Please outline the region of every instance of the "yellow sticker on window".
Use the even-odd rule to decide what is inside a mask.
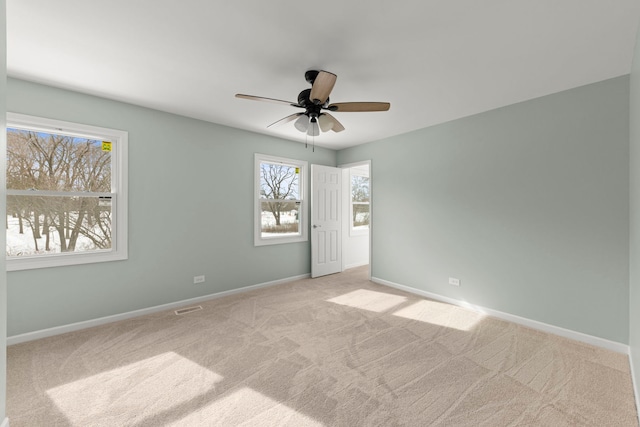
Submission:
[[[102,151],[106,151],[108,152],[112,151],[112,143],[107,141],[103,141],[102,144]]]
[[[295,168],[295,173],[298,174],[300,173],[300,168]]]

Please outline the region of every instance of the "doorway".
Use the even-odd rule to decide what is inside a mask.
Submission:
[[[371,170],[371,162],[369,160],[360,162],[341,165],[342,171],[342,261],[343,270],[366,265],[369,265],[369,277],[371,277]]]

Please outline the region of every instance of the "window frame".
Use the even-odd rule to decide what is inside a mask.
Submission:
[[[254,155],[254,246],[262,246],[280,244],[303,242],[308,241],[308,225],[307,221],[308,215],[308,198],[306,194],[306,179],[308,172],[308,162],[305,161],[256,153]],[[261,163],[275,163],[300,168],[298,188],[299,192],[300,212],[298,216],[299,224],[299,234],[295,235],[262,237],[262,202],[270,199],[264,199],[260,197]]]
[[[354,176],[357,176],[367,178],[369,181],[369,202],[355,202],[355,204],[362,205],[369,205],[369,216],[371,213],[371,184],[370,173],[360,172],[351,168],[349,170],[349,236],[357,236],[368,235],[370,231],[370,222],[366,228],[367,229],[357,229],[354,227],[353,218],[354,203],[353,198],[353,183],[352,181]],[[368,220],[370,221],[370,215]]]
[[[72,252],[16,257],[10,257],[5,254],[7,271],[13,271],[94,263],[126,260],[128,257],[128,132],[119,130],[22,114],[7,112],[6,117],[6,129],[12,128],[53,133],[60,135],[78,136],[112,143],[112,160],[111,164],[112,186],[110,195],[112,204],[111,233],[112,240],[110,249],[99,250],[87,252]],[[7,195],[20,195],[21,190],[12,190],[7,188]]]

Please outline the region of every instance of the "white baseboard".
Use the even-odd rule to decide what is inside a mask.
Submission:
[[[365,262],[349,264],[345,266],[344,267],[343,271],[349,269],[358,267],[366,265],[370,264],[368,263],[370,262],[366,261]]]
[[[157,312],[181,307],[213,299],[262,288],[281,284],[310,277],[308,274],[296,276],[211,294],[203,296],[118,314],[41,330],[7,337],[7,345],[12,345],[33,340],[75,331]],[[506,313],[470,304],[462,301],[388,281],[380,278],[372,277],[373,282],[405,291],[432,299],[463,307],[488,315],[535,329],[572,339],[628,355],[630,346],[624,344],[589,335]]]
[[[7,337],[7,344],[8,346],[43,338],[84,329],[117,321],[124,320],[152,313],[168,310],[227,296],[266,287],[282,284],[301,279],[309,278],[311,274],[306,274],[262,283],[231,290],[219,292],[203,296],[136,310],[124,313],[89,320],[55,327]],[[0,425],[0,427],[5,427],[4,425]]]
[[[632,381],[634,392],[636,403],[636,407],[638,414],[638,420],[640,424],[640,395],[639,391],[638,384],[636,381],[636,377],[635,372],[633,360],[634,360],[631,354],[630,355],[629,359],[630,363],[630,366]]]
[[[534,329],[550,333],[624,354],[629,355],[629,346],[624,344],[566,329],[552,325],[487,308],[470,304],[469,303],[422,290],[388,281],[380,278],[372,277],[373,282],[405,291],[439,301],[462,307],[484,314],[528,327]]]
[[[0,423],[0,427],[9,427],[9,418],[4,418],[3,422],[2,423],[1,425]]]

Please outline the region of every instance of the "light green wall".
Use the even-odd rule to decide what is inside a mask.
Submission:
[[[311,163],[336,166],[336,151],[316,148],[314,152],[301,144],[117,102],[9,78],[7,99],[8,111],[129,131],[129,257],[127,261],[33,270],[8,273],[8,298],[11,302],[8,311],[9,336],[130,311],[279,279],[310,273],[310,244],[306,243],[253,247],[253,182],[254,152],[305,160]],[[198,285],[192,284],[194,275],[206,275],[206,283]]]
[[[373,179],[373,276],[486,307],[626,344],[629,337],[628,183],[629,78],[620,77],[338,152],[318,148],[314,154],[304,145],[24,81],[9,79],[7,103],[10,111],[127,130],[130,136],[129,261],[8,273],[9,336],[307,273],[309,269],[309,243],[255,248],[252,243],[253,152],[296,158],[319,164],[336,165],[371,159]],[[191,277],[201,274],[208,276],[204,286],[193,286]],[[448,276],[461,278],[460,289],[447,284]]]
[[[534,320],[622,343],[628,343],[628,171],[628,120],[629,80],[626,76],[570,90],[338,152],[338,165],[366,159],[372,159],[373,205],[373,232],[372,275],[378,278]],[[462,280],[459,288],[448,285],[448,276]]]
[[[0,155],[0,200],[6,200],[6,166],[5,162],[6,156],[5,106],[6,92],[6,4],[5,0],[0,0]],[[0,423],[2,423],[6,416],[6,347],[7,325],[7,282],[5,261],[5,257],[0,257]],[[0,233],[0,247],[6,247],[6,237],[5,233]],[[5,218],[6,205],[4,202],[0,204],[0,217]]]
[[[629,342],[631,350],[631,360],[634,370],[636,387],[640,386],[640,33],[637,35],[630,84],[630,208],[630,247],[629,251],[630,267],[630,289]],[[640,405],[640,396],[636,396],[636,400]]]

